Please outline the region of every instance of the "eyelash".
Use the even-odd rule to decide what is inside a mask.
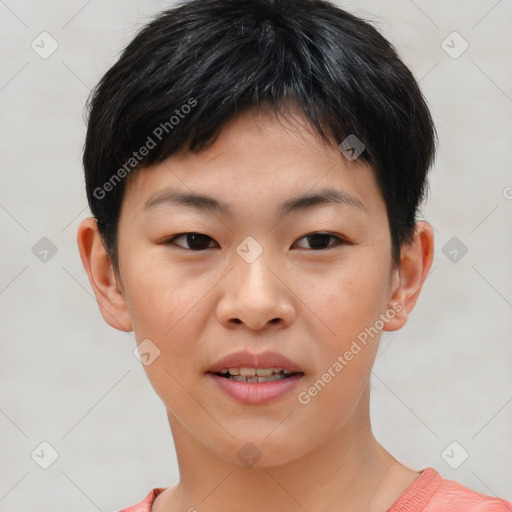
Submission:
[[[331,238],[335,239],[337,243],[321,249],[310,249],[316,252],[321,251],[325,251],[336,247],[342,245],[349,245],[350,243],[345,239],[337,235],[332,234],[327,232],[317,232],[308,234],[301,237],[297,240],[301,240],[313,237],[314,236],[322,236]],[[207,235],[195,232],[188,232],[176,235],[164,241],[164,245],[176,245],[181,248],[185,250],[189,250],[195,252],[204,252],[205,249],[196,250],[180,246],[174,243],[174,241],[180,238],[185,237],[189,235],[198,235],[207,239],[214,240]],[[207,249],[211,249],[213,247],[207,247]]]

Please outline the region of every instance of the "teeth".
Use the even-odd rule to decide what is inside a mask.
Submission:
[[[274,368],[259,368],[255,370],[256,376],[260,376],[260,377],[272,375],[273,373],[277,373],[278,372],[274,372]]]
[[[232,376],[251,377],[267,377],[275,374],[277,375],[283,373],[286,375],[293,373],[291,370],[280,367],[262,368],[257,368],[242,367],[238,368],[222,368],[219,373],[228,374]]]
[[[252,383],[256,383],[271,382],[287,378],[283,375],[273,374],[266,376],[251,376],[247,377],[239,376],[231,376],[227,378],[241,382]]]
[[[247,383],[271,382],[284,379],[294,373],[293,371],[281,367],[259,368],[239,367],[241,368],[222,368],[219,373],[229,379]]]

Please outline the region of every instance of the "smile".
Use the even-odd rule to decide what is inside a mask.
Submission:
[[[231,368],[217,373],[209,373],[220,389],[229,396],[239,402],[247,404],[260,405],[267,404],[283,396],[292,390],[302,379],[305,373],[301,372],[296,373],[280,368],[257,369],[253,368]],[[267,375],[257,375],[257,371],[267,373]]]
[[[284,369],[280,367],[262,368],[252,368],[243,367],[239,368],[226,368],[215,374],[223,377],[240,382],[253,383],[272,382],[288,378],[296,373],[288,369]]]

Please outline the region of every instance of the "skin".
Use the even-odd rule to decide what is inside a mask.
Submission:
[[[216,512],[241,504],[249,512],[265,510],[326,512],[331,510],[385,512],[420,474],[395,460],[372,435],[369,412],[370,373],[378,348],[380,332],[306,405],[299,403],[297,394],[310,388],[362,332],[393,307],[402,309],[382,328],[388,332],[402,328],[414,306],[433,260],[433,229],[426,221],[417,222],[413,242],[402,247],[400,265],[392,266],[391,239],[384,200],[370,168],[359,159],[351,162],[336,147],[323,144],[293,109],[286,122],[266,112],[245,111],[224,126],[215,144],[197,154],[180,153],[129,178],[119,221],[119,274],[103,248],[94,218],[82,220],[78,232],[79,252],[105,321],[121,331],[134,331],[137,343],[149,338],[161,353],[144,371],[166,407],[178,459],[180,481],[157,497],[152,512],[196,510]],[[245,349],[257,353],[267,350],[278,351],[301,366],[305,374],[297,389],[269,405],[242,405],[220,391],[205,373],[213,362],[230,353]],[[365,211],[348,205],[327,205],[282,216],[277,214],[278,203],[329,185],[362,201]],[[146,201],[168,188],[209,195],[231,204],[233,215],[201,211],[182,205],[162,204],[144,212]],[[235,250],[250,235],[264,249],[258,258],[248,264]],[[250,468],[236,454],[248,441],[257,447],[262,457]],[[209,235],[201,251],[192,251],[190,238],[181,237],[166,243],[172,236],[189,232]],[[344,244],[326,236],[320,249],[304,236],[323,231],[349,241]]]

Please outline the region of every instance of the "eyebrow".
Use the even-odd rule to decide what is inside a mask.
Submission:
[[[293,198],[287,200],[280,205],[278,209],[278,214],[283,216],[290,213],[310,210],[322,206],[336,205],[347,206],[366,212],[368,211],[362,201],[346,192],[338,190],[332,187],[328,187],[313,193],[309,193]],[[190,207],[200,211],[219,213],[232,216],[231,204],[206,195],[193,193],[186,193],[171,189],[167,189],[166,191],[148,199],[144,206],[144,210],[150,210],[158,206],[165,206],[180,205]]]

